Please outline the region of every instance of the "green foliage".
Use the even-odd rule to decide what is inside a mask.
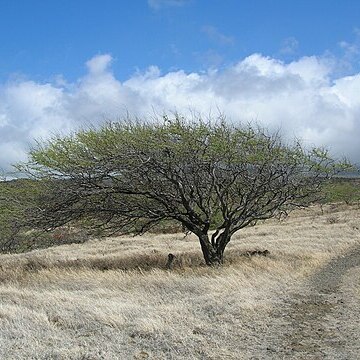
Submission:
[[[36,206],[36,201],[43,190],[41,181],[26,179],[18,179],[16,180],[0,182],[0,252],[22,252],[40,248],[44,248],[65,243],[84,242],[87,238],[86,233],[80,229],[65,227],[57,229],[53,232],[45,232],[34,229],[28,224],[27,219],[33,216],[28,212]]]
[[[200,119],[189,121],[176,113],[173,118],[166,117],[153,122],[127,121],[107,124],[101,128],[80,131],[70,136],[53,138],[49,142],[40,144],[30,152],[30,162],[18,165],[18,169],[31,176],[41,184],[41,191],[30,222],[33,227],[46,228],[56,228],[66,224],[81,223],[93,229],[112,232],[145,232],[165,221],[178,223],[198,236],[207,265],[221,261],[225,247],[234,233],[244,227],[272,217],[285,215],[295,207],[307,205],[316,198],[325,180],[349,165],[334,161],[324,149],[305,150],[299,143],[285,144],[278,134],[270,134],[260,127],[234,125],[226,122],[224,118],[204,121]],[[210,239],[208,232],[211,228],[215,230]]]
[[[360,199],[360,179],[333,179],[333,180],[324,184],[323,191],[322,189],[323,195],[323,202],[329,203],[338,202],[344,202],[347,204],[359,203]]]
[[[24,179],[8,181],[0,181],[0,248],[3,252],[9,250],[10,244],[14,242],[14,238],[19,236],[18,230],[19,224],[26,215],[25,213],[28,208],[34,205],[36,196],[39,192],[39,187],[35,181]]]

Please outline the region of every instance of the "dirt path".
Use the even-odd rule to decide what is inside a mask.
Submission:
[[[360,300],[359,296],[360,280],[360,248],[351,250],[345,255],[335,259],[308,281],[309,288],[304,295],[295,294],[289,302],[289,307],[281,314],[285,319],[285,324],[279,345],[276,352],[272,358],[277,359],[334,359],[355,360],[360,359],[360,346],[359,342],[360,324]]]

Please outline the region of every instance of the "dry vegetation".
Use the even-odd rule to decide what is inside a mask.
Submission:
[[[359,210],[356,206],[328,205],[321,210],[317,207],[295,213],[284,222],[270,221],[241,231],[228,246],[225,265],[220,268],[209,268],[201,265],[203,261],[196,238],[179,234],[113,238],[100,241],[94,240],[84,244],[67,245],[15,255],[1,255],[0,272],[0,359],[267,359],[296,358],[286,334],[291,333],[291,324],[286,315],[293,297],[307,292],[308,279],[333,258],[360,244]],[[359,298],[358,288],[349,281],[341,289],[356,303]],[[174,269],[169,272],[164,268],[169,251],[177,255]],[[246,250],[270,250],[270,256],[245,256]],[[344,331],[355,332],[356,324],[348,321]],[[346,345],[352,357],[355,334]],[[342,316],[356,316],[355,311],[349,307]]]

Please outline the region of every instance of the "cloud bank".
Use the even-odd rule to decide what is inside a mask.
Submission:
[[[121,82],[112,73],[111,67],[112,57],[107,54],[93,57],[86,64],[87,74],[73,83],[69,83],[62,77],[51,83],[41,83],[29,80],[13,80],[0,85],[0,167],[9,169],[11,163],[26,159],[26,155],[34,139],[45,139],[56,133],[67,133],[75,129],[91,124],[98,124],[106,120],[116,120],[127,111],[136,116],[149,116],[155,111],[159,113],[176,110],[185,113],[192,109],[206,114],[217,113],[219,108],[232,121],[256,121],[271,129],[279,129],[288,138],[300,137],[306,145],[326,145],[336,157],[344,155],[356,162],[360,163],[360,74],[333,79],[335,68],[334,62],[325,58],[311,57],[303,57],[290,63],[284,63],[276,59],[254,54],[224,69],[219,70],[213,69],[203,73],[187,73],[181,70],[162,74],[156,66],[151,66],[144,72],[135,74],[125,81]]]

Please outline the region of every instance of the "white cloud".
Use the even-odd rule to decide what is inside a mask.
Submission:
[[[112,59],[111,55],[107,54],[103,54],[105,55],[99,55],[94,57],[88,61],[86,63],[88,69],[90,74],[95,75],[100,75],[107,71],[111,65]]]
[[[203,73],[187,73],[181,70],[162,74],[156,66],[151,66],[143,73],[138,72],[123,83],[116,79],[111,70],[111,55],[98,55],[87,62],[88,73],[70,85],[64,78],[54,83],[40,83],[33,81],[14,81],[0,85],[0,167],[9,168],[9,163],[24,159],[29,147],[35,139],[46,138],[55,133],[66,133],[81,126],[100,123],[106,119],[117,119],[127,111],[138,116],[151,116],[154,109],[158,112],[177,110],[186,113],[190,108],[207,114],[211,111],[216,112],[219,108],[233,121],[257,121],[272,129],[280,129],[285,136],[302,138],[307,145],[324,145],[329,147],[335,155],[347,155],[354,161],[360,162],[360,97],[360,74],[332,79],[334,65],[325,58],[311,57],[304,57],[287,64],[276,59],[254,54],[223,70],[213,69]]]

